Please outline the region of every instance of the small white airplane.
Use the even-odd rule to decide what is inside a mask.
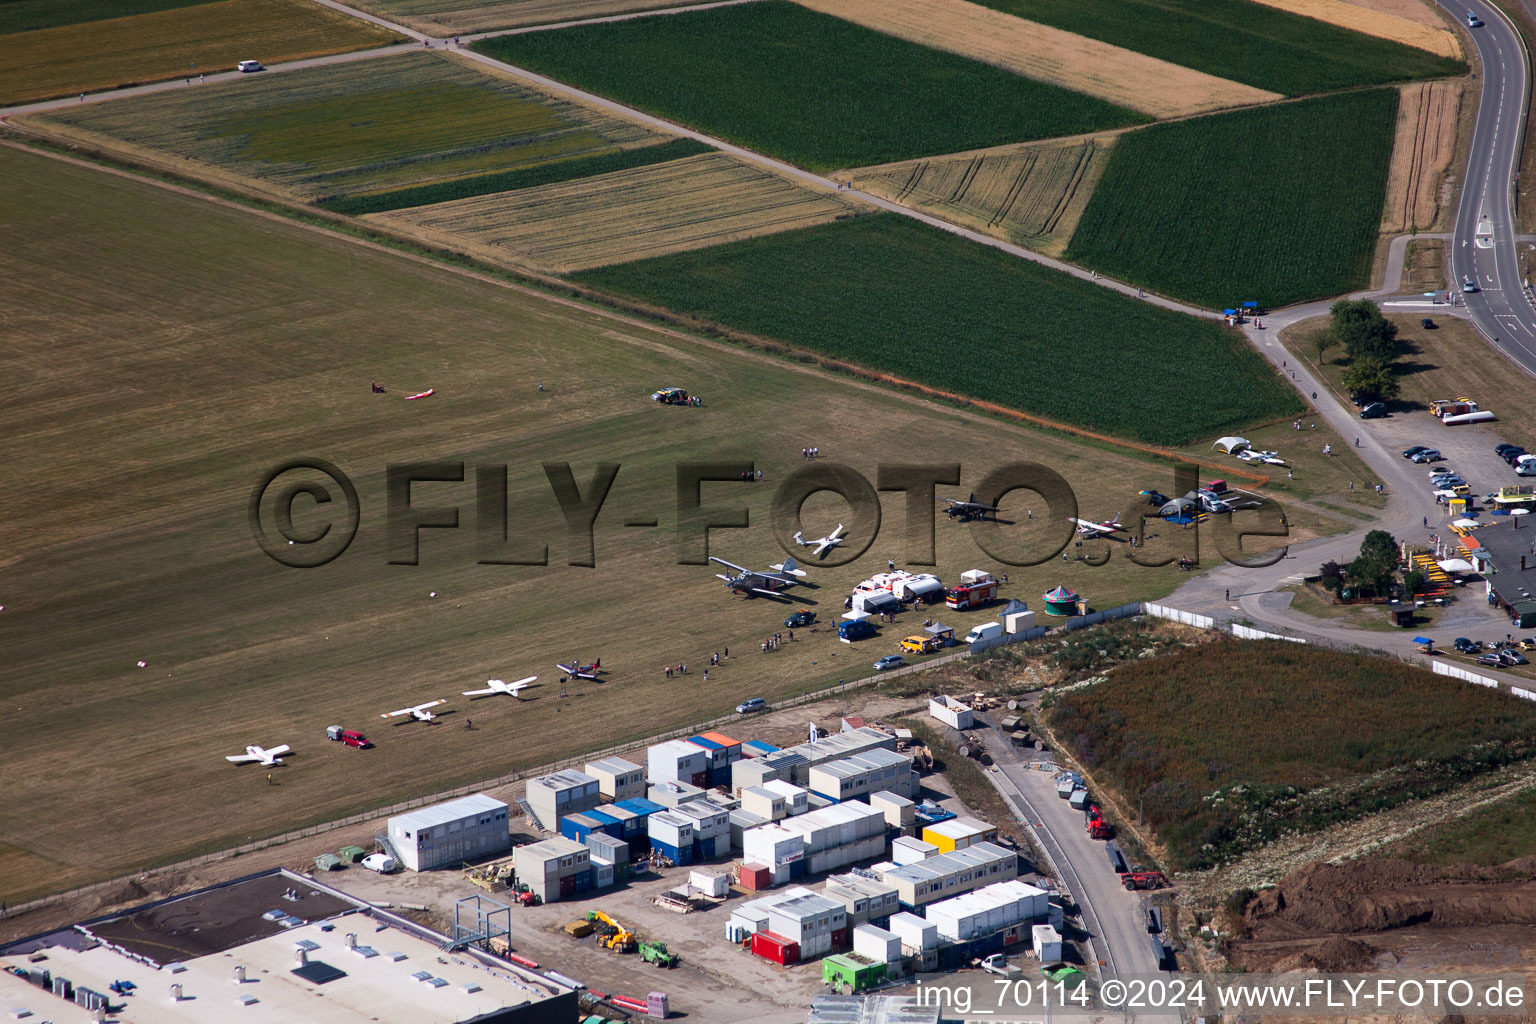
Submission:
[[[519,698],[520,692],[538,678],[533,676],[510,683],[497,679],[491,679],[487,681],[487,688],[468,691],[463,691],[463,695],[473,697],[506,694]]]
[[[813,555],[818,558],[823,558],[826,552],[841,544],[845,538],[843,523],[839,523],[834,531],[825,537],[813,540],[804,540],[801,532],[796,531],[793,538],[796,543],[802,546],[814,547]]]
[[[280,756],[291,752],[290,746],[285,744],[269,749],[254,745],[247,745],[245,754],[226,756],[226,760],[233,763],[246,763],[257,762],[267,767],[283,764]]]
[[[1083,535],[1094,536],[1106,536],[1125,531],[1125,527],[1118,522],[1118,515],[1114,519],[1102,522],[1096,522],[1068,516],[1068,520],[1076,525],[1076,532]]]
[[[447,702],[443,698],[388,713],[381,714],[381,718],[388,719],[404,716],[409,716],[417,720],[430,723],[435,721],[438,717],[429,710]]]

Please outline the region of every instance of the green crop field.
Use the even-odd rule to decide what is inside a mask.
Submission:
[[[352,195],[322,201],[321,205],[335,212],[359,215],[416,207],[588,177],[674,160],[713,151],[711,147],[690,139],[677,139],[667,143],[560,161],[512,171],[473,176],[440,183],[379,193]]]
[[[0,104],[19,103],[189,76],[194,84],[200,72],[232,71],[239,60],[253,58],[270,64],[380,46],[406,40],[392,32],[306,0],[236,0],[188,5],[134,2],[113,5],[126,15],[93,21],[110,11],[100,0],[83,4],[58,0],[41,10],[29,4],[15,15],[17,23],[30,23],[46,12],[52,26],[0,37],[5,57],[0,63]],[[0,19],[8,5],[0,3]]]
[[[808,443],[874,481],[879,463],[961,463],[960,496],[1002,463],[1034,459],[1062,472],[1085,508],[1111,510],[1169,479],[1167,466],[921,401],[914,397],[483,279],[137,181],[6,148],[0,150],[0,194],[27,196],[0,216],[0,271],[9,283],[0,369],[11,388],[0,410],[0,457],[9,485],[0,520],[5,579],[0,616],[0,738],[7,809],[0,816],[0,899],[8,902],[483,778],[727,713],[739,701],[859,678],[916,625],[907,612],[879,638],[850,648],[822,628],[768,654],[758,644],[783,626],[784,604],[728,596],[708,565],[678,565],[677,463],[698,460],[749,460],[765,472],[761,484],[705,483],[707,509],[746,508],[752,528],[712,530],[711,552],[755,568],[783,559],[767,509]],[[257,549],[246,510],[264,473],[298,456],[327,458],[357,483],[361,525],[350,548],[321,569],[285,569]],[[971,567],[1010,574],[1004,595],[1031,598],[1063,582],[1100,607],[1165,594],[1188,577],[1116,558],[1101,568],[1055,559],[1026,569],[998,563],[977,548],[976,529],[937,518],[935,571],[946,580]],[[466,481],[416,484],[415,506],[459,506],[459,530],[422,529],[419,566],[388,563],[385,466],[461,458]],[[847,590],[888,558],[907,558],[904,494],[884,494],[884,526],[868,556],[839,567],[816,565],[793,601],[835,619]],[[578,567],[542,463],[567,461],[584,495],[599,462],[622,464],[595,528],[595,568]],[[1000,544],[1047,558],[1071,527],[1042,516],[993,529]],[[803,526],[818,537],[843,520],[855,544],[872,538],[873,523],[826,493],[806,503]],[[507,466],[507,544],[494,515],[481,550],[477,464]],[[252,743],[293,745],[295,756],[274,775],[223,761]],[[448,697],[444,727],[384,724],[381,712]],[[556,661],[601,657],[607,682],[562,687]],[[462,690],[537,674],[526,700],[462,698]],[[365,730],[379,747],[362,753],[324,740],[330,723]],[[680,386],[705,398],[702,408],[663,407],[648,399],[661,386]],[[993,608],[943,615],[960,633],[997,615]],[[301,498],[294,527],[308,535],[326,511]],[[698,667],[726,646],[731,657],[704,681]],[[536,556],[547,543],[549,566],[480,563]],[[687,682],[665,680],[662,665],[691,665]],[[82,841],[82,814],[106,841]],[[647,516],[661,524],[649,531],[620,525]]]
[[[574,274],[586,283],[930,386],[1123,437],[1173,445],[1300,410],[1299,402],[1240,336],[1222,326],[1151,306],[894,214],[878,214],[800,231]]]
[[[1291,96],[1396,81],[1464,74],[1465,63],[1245,0],[978,0],[982,5],[1218,76]]]
[[[214,169],[264,181],[289,194],[308,199],[329,198],[356,192],[444,182],[489,172],[507,172],[666,140],[666,136],[537,92],[446,55],[421,52],[337,65],[75,108],[69,106],[37,118],[44,123],[64,126],[142,150],[195,160]]]
[[[1251,299],[1268,308],[1345,293],[1367,285],[1384,200],[1395,130],[1397,90],[1380,89],[1281,104],[1150,127],[1121,135],[1067,249],[1066,258],[1135,284],[1207,306],[1222,308]]]
[[[59,0],[0,0],[0,36],[21,32],[119,18],[200,4],[207,0],[72,0],[66,3]]]
[[[484,40],[473,45],[481,52],[602,94],[738,144],[818,170],[866,165],[1142,123],[1148,117],[1062,88],[1032,81],[975,61],[908,42],[779,0],[725,8]]]
[[[1224,641],[1117,668],[1105,683],[1063,697],[1048,713],[1052,730],[1102,781],[1113,784],[1130,806],[1138,806],[1182,869],[1220,864],[1289,831],[1308,832],[1455,787],[1484,773],[1536,755],[1536,704],[1494,691],[1450,682],[1427,671],[1378,657],[1343,653],[1280,641]]]

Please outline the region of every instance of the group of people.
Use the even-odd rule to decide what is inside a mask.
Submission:
[[[778,649],[783,641],[783,636],[778,633],[774,633],[762,642],[761,649],[765,652]],[[793,631],[791,630],[788,635],[789,641],[793,641]]]
[[[808,447],[802,449],[802,457],[805,459],[813,459],[819,456],[819,447]]]
[[[1178,568],[1182,571],[1192,571],[1196,564],[1195,559],[1187,556],[1182,556],[1177,561]]]
[[[743,471],[740,478],[742,482],[760,482],[762,478],[762,469]]]

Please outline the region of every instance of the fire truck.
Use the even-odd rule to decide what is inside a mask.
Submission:
[[[962,573],[960,585],[947,589],[945,596],[946,606],[951,609],[961,610],[983,606],[998,598],[998,582],[990,573],[980,570],[970,570]]]

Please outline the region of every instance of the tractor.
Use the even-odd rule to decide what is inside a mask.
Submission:
[[[593,923],[599,935],[599,944],[615,952],[624,953],[634,952],[636,948],[635,934],[601,911],[588,911],[587,920]]]
[[[1131,871],[1121,873],[1120,877],[1124,888],[1128,891],[1133,891],[1141,889],[1152,890],[1163,888],[1169,884],[1164,873],[1157,871],[1144,869],[1139,865],[1135,865]]]
[[[660,941],[641,941],[639,945],[639,952],[643,960],[658,967],[667,968],[675,967],[679,961],[679,956],[670,953],[665,943]]]

